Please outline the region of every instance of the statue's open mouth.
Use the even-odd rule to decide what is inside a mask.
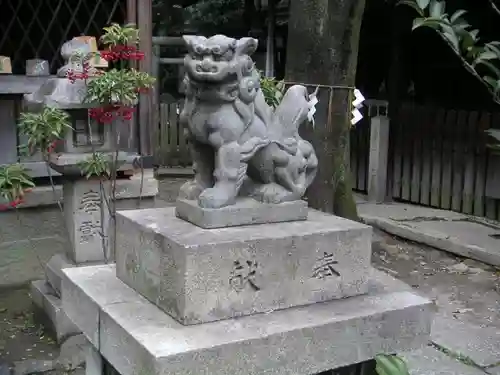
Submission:
[[[211,61],[207,59],[200,61],[187,58],[185,62],[186,69],[189,75],[192,79],[197,81],[218,82],[224,82],[228,80],[237,79],[237,78],[230,66],[226,63]]]
[[[201,83],[205,83],[209,86],[214,85],[214,86],[237,81],[238,79],[237,74],[233,72],[229,72],[226,70],[215,72],[200,72],[189,69],[188,71],[189,77],[193,80]]]

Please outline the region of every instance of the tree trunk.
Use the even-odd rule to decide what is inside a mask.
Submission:
[[[307,84],[319,84],[333,86],[354,86],[356,73],[360,28],[366,0],[291,0],[288,37],[286,71],[286,81]],[[322,87],[319,94],[315,129],[306,138],[312,139],[319,161],[319,169],[318,174],[308,193],[308,201],[312,207],[354,220],[358,219],[356,206],[352,193],[352,185],[347,154],[351,113],[352,90],[341,88],[330,90]]]

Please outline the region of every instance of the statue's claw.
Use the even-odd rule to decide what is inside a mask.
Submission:
[[[269,183],[260,186],[256,188],[252,194],[253,198],[263,203],[276,204],[284,202],[291,201],[296,199],[293,195],[293,193],[289,191],[280,185],[273,183]]]
[[[205,189],[199,196],[198,201],[199,206],[205,208],[219,208],[230,205],[235,203],[235,195],[236,197],[235,189],[228,186],[223,185],[219,185],[212,188]]]
[[[200,195],[204,190],[203,186],[200,185],[197,181],[193,180],[184,183],[181,187],[179,193],[179,198],[183,199],[192,200],[198,199]]]

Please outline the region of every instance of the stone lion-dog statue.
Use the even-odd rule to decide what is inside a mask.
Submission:
[[[290,87],[275,110],[267,104],[260,86],[260,75],[251,57],[258,47],[258,40],[249,37],[234,39],[220,34],[208,38],[201,36],[183,36],[188,52],[184,60],[185,74],[183,82],[185,95],[185,102],[180,115],[180,123],[185,129],[191,153],[195,175],[194,179],[185,183],[180,189],[179,198],[198,201],[199,207],[216,209],[234,204],[238,196],[249,196],[263,203],[279,203],[301,199],[316,174],[318,162],[313,146],[298,134],[299,126],[307,120],[309,111],[314,104],[311,100],[315,94],[309,95],[305,86],[297,85]]]

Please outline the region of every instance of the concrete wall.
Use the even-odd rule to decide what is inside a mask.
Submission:
[[[44,278],[44,267],[46,263],[54,254],[65,252],[65,246],[69,246],[62,213],[56,204],[38,206],[41,202],[53,197],[53,190],[41,189],[39,194],[33,194],[30,198],[32,207],[27,207],[14,211],[0,212],[0,288],[25,284],[32,280]],[[177,196],[179,188],[189,177],[172,178],[166,177],[158,180],[158,197],[151,196],[142,198],[140,208],[164,207],[173,204]],[[120,210],[139,208],[137,199],[119,199],[116,206]]]
[[[56,186],[54,190],[49,186],[39,186],[26,196],[26,202],[17,210],[0,212],[0,288],[24,284],[32,280],[44,278],[44,267],[47,261],[56,253],[64,253],[69,245],[69,238],[64,222],[63,214],[56,203],[63,199],[62,186]],[[144,176],[139,173],[127,179],[117,181],[117,210],[157,207],[163,206],[167,203],[155,198],[158,193],[158,181],[154,178],[153,171],[145,171]],[[138,196],[142,198],[139,206]]]
[[[44,278],[44,265],[55,253],[63,253],[69,242],[62,214],[56,205],[20,209],[16,211],[0,212],[0,288],[14,286],[38,279]],[[117,202],[117,208],[121,210],[138,208],[136,199],[124,199]],[[152,198],[143,198],[141,202],[141,208],[146,208],[166,205],[163,201]]]

